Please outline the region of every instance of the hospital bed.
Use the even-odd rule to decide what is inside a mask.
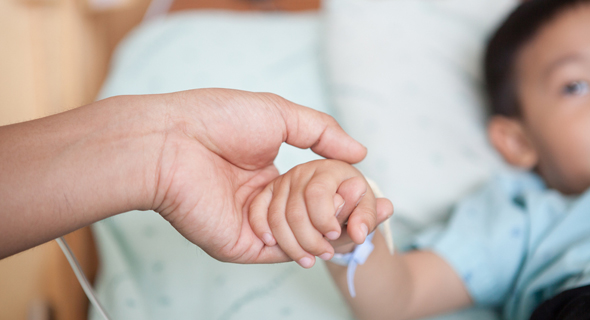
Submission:
[[[353,136],[365,143],[375,156],[370,156],[362,169],[375,177],[388,196],[392,197],[400,216],[396,229],[401,245],[414,231],[443,220],[452,202],[472,189],[500,164],[486,145],[482,131],[483,113],[472,105],[482,106],[482,102],[472,86],[479,81],[475,56],[481,52],[483,34],[515,1],[478,0],[479,6],[460,0],[451,0],[440,6],[428,6],[428,1],[416,1],[425,6],[421,8],[402,0],[402,8],[390,1],[366,6],[357,0],[330,1],[326,12],[318,14],[319,1],[177,0],[169,3],[172,19],[156,19],[133,32],[116,51],[108,77],[99,94],[100,98],[112,95],[166,92],[200,87],[219,86],[278,93],[296,102],[333,114]],[[171,308],[175,304],[170,296],[156,295],[146,300],[119,298],[134,296],[108,287],[118,282],[124,290],[138,290],[137,283],[125,287],[125,273],[148,277],[151,271],[160,279],[150,283],[152,292],[166,292],[166,279],[172,282],[179,279],[166,278],[165,269],[181,267],[165,265],[133,240],[149,241],[163,234],[179,250],[169,250],[171,254],[203,255],[177,237],[155,216],[139,220],[137,211],[96,225],[94,233],[87,228],[67,237],[90,277],[94,279],[100,259],[102,267],[98,285],[107,306],[126,318],[158,318],[157,314],[127,313],[129,309],[150,308],[142,304],[150,301]],[[275,272],[265,287],[243,282],[242,290],[229,305],[219,306],[220,314],[200,314],[202,319],[247,319],[249,302],[279,287],[283,294],[301,294],[302,287],[281,287],[286,283],[300,279],[312,279],[323,284],[314,289],[320,296],[309,295],[309,306],[319,299],[330,307],[310,310],[315,315],[329,314],[335,319],[346,319],[351,316],[320,269],[310,275],[288,266],[280,270],[262,266],[235,266],[208,263],[198,265],[205,270],[226,269],[226,273],[252,272],[252,276]],[[46,261],[47,268],[39,279],[44,288],[30,314],[53,315],[55,319],[84,319],[87,313],[88,303],[60,251],[53,244],[35,263]],[[103,63],[94,76],[99,84],[106,76],[106,63],[116,42],[135,25],[139,24],[149,3],[145,1],[129,0],[114,3],[108,8],[92,13],[106,35],[102,41]],[[314,156],[292,149],[281,150],[278,165],[282,171]],[[451,89],[423,92],[429,80],[416,76],[434,70],[434,83],[444,78]],[[207,277],[192,277],[186,282],[221,286],[232,281],[232,277],[212,276],[210,271]],[[423,107],[434,104],[428,98],[453,110],[454,117]],[[299,314],[289,306],[278,306],[274,312],[284,318],[295,317]],[[421,23],[425,26],[412,26],[416,39],[409,38],[403,23]],[[211,11],[197,13],[191,9],[226,9],[243,12],[239,14]],[[436,43],[442,35],[455,42],[452,50],[447,43]],[[483,311],[477,315],[479,319],[495,319],[493,314]],[[458,69],[447,80],[445,71],[450,65]],[[447,64],[440,66],[428,65],[439,58],[443,57]],[[121,249],[121,243],[133,248],[132,253]],[[143,263],[132,265],[127,254]],[[85,89],[93,98],[98,89]],[[495,18],[478,19],[482,12]],[[107,30],[110,20],[118,30]],[[417,190],[423,190],[421,196],[432,200],[423,202]],[[418,15],[416,21],[407,21],[413,14]],[[407,50],[408,44],[414,45],[415,51]],[[88,98],[70,101],[89,102]],[[225,35],[216,41],[213,35]],[[95,240],[101,253],[99,260]],[[129,236],[120,242],[122,234]],[[121,19],[124,12],[129,19]],[[430,34],[437,29],[441,34]],[[168,41],[166,46],[157,41]]]

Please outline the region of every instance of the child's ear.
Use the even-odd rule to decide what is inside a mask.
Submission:
[[[501,154],[506,161],[512,165],[529,170],[533,169],[537,165],[538,159],[538,154],[533,144],[529,138],[525,129],[521,121],[503,116],[494,116],[489,123],[488,130],[488,134],[493,145]]]

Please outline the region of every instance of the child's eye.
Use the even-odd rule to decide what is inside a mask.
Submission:
[[[590,86],[588,82],[584,81],[575,81],[566,85],[563,89],[563,93],[566,95],[572,95],[579,96],[584,95],[590,92]]]

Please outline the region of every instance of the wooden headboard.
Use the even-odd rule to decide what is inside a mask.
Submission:
[[[121,5],[104,11],[97,11],[87,4],[90,0],[0,0],[0,38],[3,48],[0,52],[0,82],[2,86],[0,97],[0,125],[29,120],[77,107],[93,101],[108,71],[109,59],[118,42],[135,26],[139,24],[149,4],[149,0],[121,0]],[[0,319],[31,320],[37,319],[74,320],[87,319],[88,301],[57,244],[53,241],[0,261]],[[290,11],[313,10],[319,8],[320,0],[175,0],[170,11],[201,9],[251,10],[286,10]],[[92,280],[96,274],[99,263],[90,228],[85,228],[69,234],[66,238],[87,274]]]

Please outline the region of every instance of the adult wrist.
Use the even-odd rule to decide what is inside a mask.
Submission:
[[[0,156],[0,193],[4,200],[3,223],[0,227],[0,241],[4,244],[0,254],[0,258],[36,245],[113,215],[133,209],[148,209],[151,203],[155,182],[155,175],[158,153],[158,141],[162,141],[162,127],[157,119],[158,109],[151,107],[159,98],[134,96],[110,98],[53,116],[0,128],[0,149],[5,151]]]
[[[119,155],[122,159],[126,159],[125,164],[119,167],[119,173],[124,178],[122,182],[126,190],[127,197],[124,201],[123,211],[136,210],[147,210],[154,209],[160,180],[160,171],[162,155],[169,132],[173,131],[170,112],[172,102],[167,99],[167,95],[144,95],[140,96],[121,96],[110,98],[114,100],[111,105],[118,109],[116,117],[123,121],[118,125],[120,132],[113,132],[121,146]]]

